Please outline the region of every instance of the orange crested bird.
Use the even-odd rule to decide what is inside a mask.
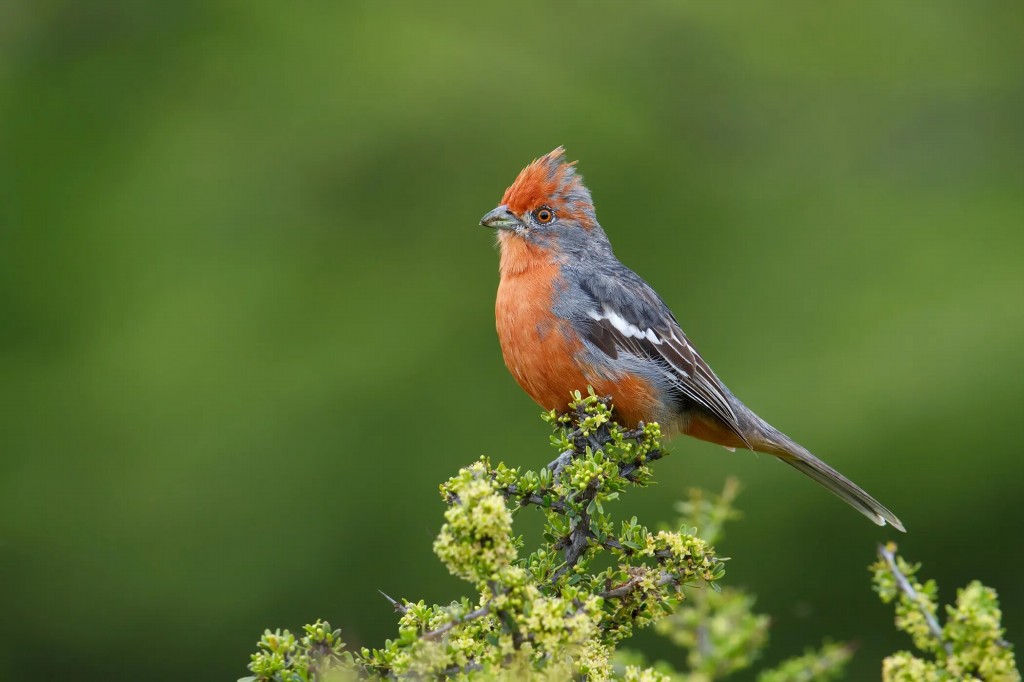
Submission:
[[[565,410],[571,393],[593,387],[598,394],[611,396],[617,419],[631,428],[642,422],[659,422],[668,434],[681,433],[732,448],[740,447],[773,455],[816,481],[877,524],[905,530],[900,520],[867,492],[751,411],[722,383],[686,337],[668,306],[642,278],[618,261],[595,214],[591,196],[572,163],[566,163],[561,147],[529,164],[506,191],[499,205],[482,218],[481,225],[496,229],[500,252],[500,280],[495,307],[497,330],[505,363],[519,385],[544,409]]]

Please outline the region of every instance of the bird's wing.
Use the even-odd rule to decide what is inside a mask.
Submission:
[[[682,397],[692,401],[719,420],[746,442],[727,390],[687,338],[672,313],[652,288],[637,275],[623,266],[611,272],[591,272],[581,282],[581,289],[588,299],[589,307],[577,322],[584,337],[611,360],[616,360],[622,352],[656,362]]]

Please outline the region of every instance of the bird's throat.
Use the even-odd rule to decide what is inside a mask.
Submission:
[[[500,250],[500,259],[499,268],[501,277],[518,276],[538,267],[550,266],[552,260],[545,254],[545,250],[513,232],[505,230],[500,230],[498,236],[498,242]]]

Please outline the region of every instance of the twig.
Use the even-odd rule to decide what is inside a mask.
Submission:
[[[660,450],[652,450],[646,454],[644,461],[635,460],[629,463],[620,464],[619,475],[627,480],[634,481],[636,477],[636,471],[649,462],[655,461],[665,456],[664,452]]]
[[[586,510],[586,506],[596,497],[598,484],[596,480],[592,480],[573,501],[578,501],[584,509],[576,519],[568,537],[563,539],[560,544],[565,548],[564,554],[565,563],[556,570],[551,579],[553,583],[577,564],[589,545],[590,538],[594,537],[590,529],[590,516]]]
[[[631,556],[636,550],[623,546],[619,540],[613,537],[608,537],[605,541],[600,544],[607,549],[613,549],[621,551]],[[659,559],[665,559],[672,556],[672,552],[670,550],[665,549],[661,550],[657,550],[653,556]]]
[[[701,657],[706,660],[714,654],[714,646],[711,641],[709,630],[707,621],[703,621],[696,627],[697,650]]]
[[[547,503],[539,493],[521,494],[515,485],[510,485],[499,490],[507,499],[514,498],[520,501],[521,505],[533,504],[560,513],[565,513],[566,509],[565,503],[558,499],[554,499]],[[540,492],[548,492],[543,490]]]
[[[482,670],[483,666],[478,663],[469,663],[464,666],[453,665],[438,672],[439,679],[446,679],[461,674],[465,674],[470,672]]]
[[[896,581],[898,586],[908,599],[915,604],[923,616],[929,629],[940,643],[947,654],[953,656],[953,649],[951,644],[943,639],[943,631],[937,619],[921,602],[921,597],[907,578],[900,570],[897,565],[894,553],[884,545],[879,545],[878,549],[879,555],[883,558]]]
[[[565,549],[565,563],[556,570],[552,577],[552,582],[556,582],[559,578],[576,565],[588,546],[589,540],[594,537],[590,529],[590,516],[584,510],[580,515],[567,538],[563,540],[561,544]],[[636,461],[619,465],[619,475],[630,480],[634,480],[633,474],[645,463],[663,457],[662,451],[656,450],[649,453],[644,462]],[[587,504],[596,497],[598,481],[592,481],[587,487],[573,498],[573,502],[580,502],[582,506]],[[615,541],[619,549],[623,548]]]
[[[476,610],[454,619],[443,625],[435,630],[424,633],[421,638],[425,640],[436,640],[449,631],[458,625],[486,616],[490,613],[490,603]]]

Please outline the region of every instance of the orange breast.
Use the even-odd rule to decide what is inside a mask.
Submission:
[[[509,236],[502,239],[502,275],[496,302],[496,326],[505,363],[519,385],[544,409],[565,410],[573,390],[585,393],[589,384],[600,395],[612,396],[618,418],[632,428],[639,421],[650,421],[659,418],[661,404],[657,393],[650,383],[637,376],[609,377],[609,370],[598,372],[582,363],[577,357],[582,345],[569,323],[552,314],[554,291],[560,277],[558,266],[520,239]]]
[[[544,409],[565,409],[573,390],[586,391],[587,382],[575,357],[581,346],[572,336],[567,323],[555,317],[551,311],[555,282],[558,276],[558,265],[547,263],[519,273],[502,277],[496,301],[496,325],[505,364],[519,385]]]

